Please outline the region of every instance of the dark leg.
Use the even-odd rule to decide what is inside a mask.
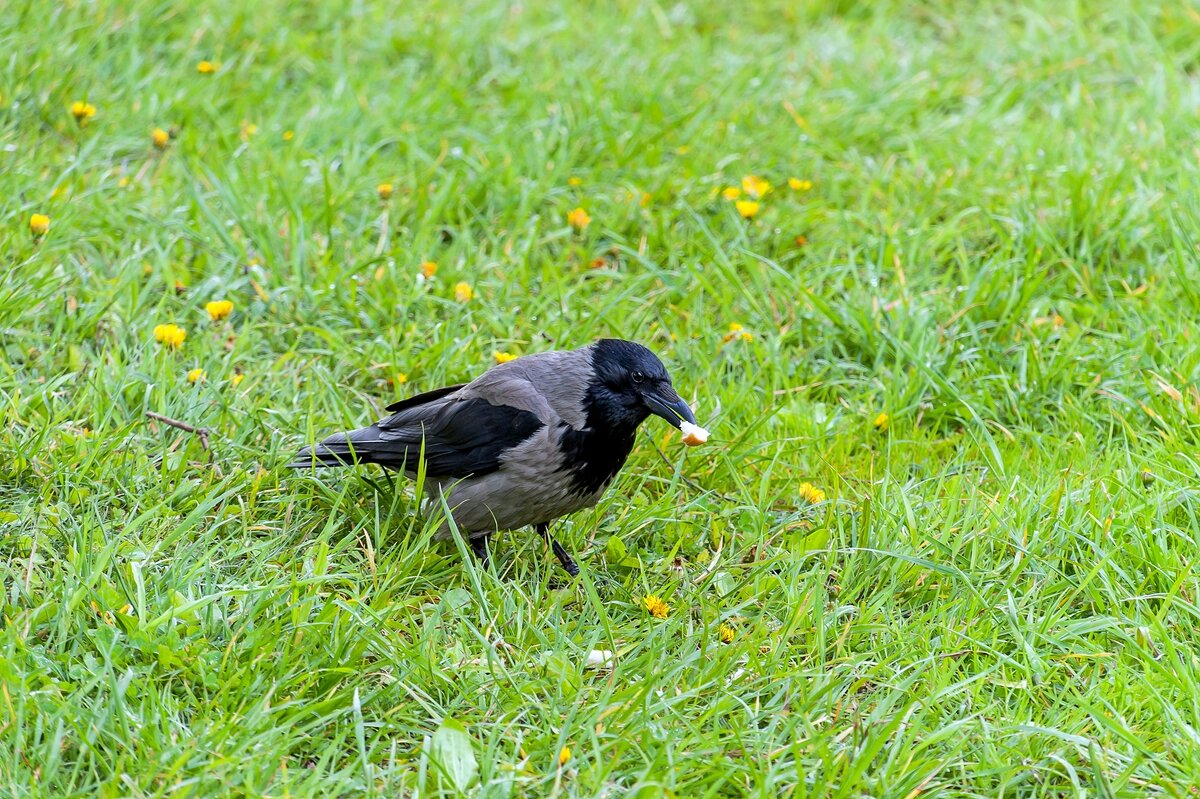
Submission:
[[[535,526],[536,531],[549,543],[555,555],[564,569],[572,577],[578,576],[579,571],[579,567],[569,553],[554,539],[548,533],[549,523],[542,523]]]
[[[488,549],[488,535],[481,535],[469,538],[469,542],[472,550],[476,556],[480,559],[483,569],[487,571],[490,567],[490,559]]]

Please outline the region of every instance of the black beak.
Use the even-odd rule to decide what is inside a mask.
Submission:
[[[696,419],[691,408],[672,390],[669,397],[660,396],[655,393],[648,392],[642,396],[642,400],[652,413],[659,416],[678,428],[681,426],[681,422],[686,421],[696,425]]]

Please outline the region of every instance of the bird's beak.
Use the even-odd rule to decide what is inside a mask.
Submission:
[[[688,405],[672,389],[669,396],[660,395],[651,391],[643,395],[642,400],[652,413],[659,416],[679,429],[683,420],[696,425],[696,418]]]

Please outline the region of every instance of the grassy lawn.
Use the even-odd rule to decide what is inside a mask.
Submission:
[[[376,2],[7,1],[0,10],[0,721],[0,793],[19,796],[626,796],[650,797],[1189,796],[1200,775],[1200,523],[1199,12],[1180,2],[991,2],[823,0],[728,3]],[[464,564],[462,544],[436,543],[409,485],[370,468],[294,473],[280,467],[304,442],[376,419],[387,401],[477,375],[503,355],[572,347],[615,334],[656,350],[714,439],[689,451],[660,419],[647,421],[631,461],[601,504],[556,526],[584,573],[569,582],[538,538],[519,531],[493,541],[498,575]],[[187,331],[177,349],[155,338],[167,323]],[[206,429],[204,437],[148,418],[147,411]],[[611,666],[584,667],[593,649],[615,652]],[[205,305],[229,299],[233,314],[214,322]],[[670,606],[663,620],[646,611],[650,594]]]

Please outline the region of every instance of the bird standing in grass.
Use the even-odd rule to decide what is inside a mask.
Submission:
[[[687,444],[701,443],[707,436],[675,389],[662,362],[644,346],[624,340],[603,339],[579,349],[531,354],[497,365],[470,383],[425,392],[387,407],[392,415],[370,426],[330,436],[317,445],[303,448],[289,466],[296,468],[371,462],[415,476],[422,456],[426,465],[426,489],[431,498],[445,497],[454,523],[487,567],[489,534],[531,525],[547,540],[564,569],[573,577],[579,570],[571,555],[549,535],[549,524],[555,519],[596,504],[630,454],[638,426],[654,413],[684,431]],[[436,533],[438,538],[450,538],[449,521]]]

